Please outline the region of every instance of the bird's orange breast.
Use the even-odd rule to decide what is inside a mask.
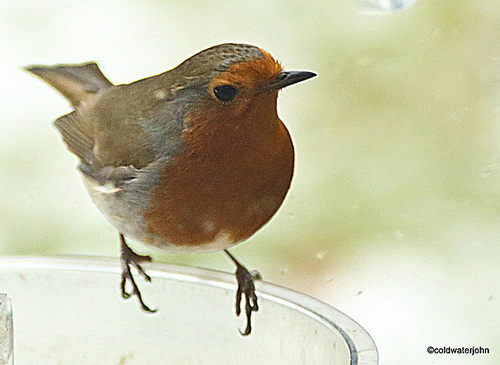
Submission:
[[[189,114],[185,119],[191,127],[184,130],[183,137],[187,147],[183,153],[173,158],[167,165],[162,173],[159,185],[153,190],[150,205],[144,215],[147,222],[149,233],[174,245],[195,246],[211,244],[223,235],[233,244],[243,241],[254,233],[268,221],[278,209],[285,197],[291,182],[294,166],[294,153],[292,141],[286,127],[276,116],[275,96],[273,100],[263,100],[245,113],[241,119],[228,119],[228,111],[216,106]]]

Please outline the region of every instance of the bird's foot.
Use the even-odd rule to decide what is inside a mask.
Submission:
[[[252,330],[251,319],[252,313],[258,311],[258,299],[255,290],[254,280],[262,280],[260,273],[256,272],[250,273],[246,267],[239,263],[229,251],[225,250],[226,253],[236,266],[236,270],[235,275],[238,283],[238,287],[236,297],[236,314],[238,317],[241,313],[241,302],[244,295],[245,299],[245,310],[247,321],[246,327],[244,331],[239,330],[241,335],[246,336],[250,334]]]
[[[153,313],[157,311],[157,309],[152,309],[145,304],[138,286],[136,283],[131,271],[131,266],[135,267],[137,271],[146,281],[150,282],[151,278],[144,270],[140,264],[143,262],[151,262],[152,258],[149,256],[136,254],[126,243],[124,236],[120,233],[121,251],[121,262],[122,266],[121,285],[121,293],[123,298],[127,299],[133,296],[136,296],[142,308],[146,312]],[[127,282],[129,282],[133,289],[129,292],[126,287]]]

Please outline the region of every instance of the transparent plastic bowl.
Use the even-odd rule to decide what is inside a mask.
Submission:
[[[14,323],[14,357],[16,365],[113,364],[121,365],[170,364],[328,364],[373,365],[379,363],[375,344],[367,332],[353,320],[327,304],[302,294],[264,282],[257,282],[260,310],[253,315],[253,333],[243,338],[237,331],[245,326],[244,313],[239,319],[234,315],[235,279],[231,274],[200,269],[160,264],[145,265],[153,280],[151,284],[137,278],[147,304],[160,310],[154,314],[147,314],[141,311],[135,298],[124,301],[119,294],[120,266],[118,260],[94,258],[80,258],[0,257],[0,292],[6,293],[12,300]]]

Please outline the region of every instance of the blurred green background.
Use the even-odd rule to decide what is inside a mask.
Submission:
[[[359,322],[375,338],[383,364],[500,364],[500,169],[500,2],[487,0],[422,0],[406,11],[376,17],[360,13],[350,0],[276,1],[138,1],[1,0],[0,21],[0,255],[119,255],[117,234],[91,203],[75,169],[76,158],[67,152],[51,121],[71,110],[66,101],[45,84],[21,70],[24,65],[98,61],[106,75],[115,83],[126,83],[168,70],[201,49],[223,42],[243,42],[262,46],[289,68],[316,71],[319,77],[281,92],[278,112],[291,131],[296,147],[296,174],[287,200],[274,219],[248,242],[232,250],[250,269],[258,269],[266,280],[299,290],[327,301]],[[233,271],[233,267],[221,254],[167,255],[133,244],[137,252],[154,254],[154,260]],[[428,355],[427,346],[489,346],[491,355],[465,356]]]

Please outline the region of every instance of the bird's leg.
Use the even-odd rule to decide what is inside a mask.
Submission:
[[[238,283],[238,287],[236,297],[236,314],[238,317],[241,313],[241,305],[242,295],[245,295],[245,309],[247,321],[247,325],[244,332],[240,331],[243,336],[246,336],[250,334],[252,329],[251,322],[251,318],[252,312],[257,312],[259,308],[258,305],[258,299],[255,290],[254,280],[260,280],[261,278],[260,273],[251,274],[246,267],[239,263],[235,258],[228,250],[224,250],[228,257],[235,263],[236,267],[235,275]]]
[[[151,281],[151,277],[146,273],[140,264],[142,262],[151,262],[152,258],[149,256],[137,255],[127,244],[124,236],[120,232],[121,254],[121,263],[122,267],[121,284],[121,291],[123,299],[127,299],[132,296],[136,296],[141,306],[144,311],[152,313],[157,311],[157,309],[151,309],[143,301],[141,293],[136,283],[131,271],[131,266],[135,267],[139,274],[147,281]],[[127,281],[129,281],[132,287],[132,292],[127,292],[126,285]]]

